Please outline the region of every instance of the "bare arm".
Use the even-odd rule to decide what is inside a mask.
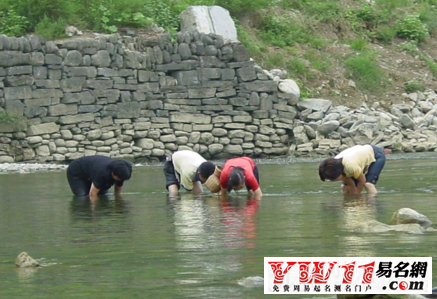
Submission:
[[[124,186],[119,186],[115,185],[114,188],[114,193],[116,194],[120,194],[122,190],[122,187]]]
[[[224,196],[222,197],[227,197],[228,195],[228,190],[225,188],[223,188],[221,187],[220,195]]]
[[[260,186],[257,190],[253,191],[254,198],[255,197],[260,198],[263,194],[261,189]]]
[[[203,191],[203,189],[200,181],[195,181],[197,182],[193,182],[193,187],[192,192],[195,193],[202,193]]]
[[[98,198],[98,194],[100,190],[101,189],[97,189],[93,183],[92,184],[89,192],[89,196],[91,200],[96,200]]]
[[[348,177],[342,176],[341,181],[343,181],[345,184],[345,186],[343,186],[343,190],[346,191],[342,193],[351,194],[355,194],[357,193],[357,189],[356,188],[355,183],[352,178]]]
[[[360,194],[361,193],[364,186],[366,182],[366,179],[364,174],[362,172],[358,178],[357,177],[358,183],[356,187],[356,194]]]

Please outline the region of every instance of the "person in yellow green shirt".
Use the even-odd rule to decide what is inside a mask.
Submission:
[[[386,158],[385,154],[390,151],[368,144],[365,145],[357,145],[349,148],[341,152],[333,158],[329,158],[322,161],[319,167],[319,176],[322,181],[342,181],[342,190],[344,194],[360,194],[364,188],[366,189],[368,194],[377,194],[376,184],[383,169],[385,164]]]
[[[195,193],[202,193],[203,191],[202,185],[214,172],[215,168],[215,164],[206,160],[199,154],[193,151],[187,150],[176,151],[176,152],[169,156],[164,164],[164,173],[166,181],[166,188],[170,194],[177,194],[181,187],[186,190]]]

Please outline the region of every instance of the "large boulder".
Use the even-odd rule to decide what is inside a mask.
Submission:
[[[285,79],[280,81],[278,85],[278,90],[283,93],[289,96],[284,97],[287,98],[288,102],[290,105],[294,105],[299,100],[300,96],[300,89],[296,82],[294,80],[290,79]]]
[[[375,220],[371,220],[358,225],[354,230],[355,232],[366,233],[375,233],[398,232],[405,232],[411,234],[423,234],[426,230],[417,223],[406,224],[390,225],[379,222]]]
[[[229,11],[219,6],[190,6],[180,14],[180,21],[181,32],[196,31],[207,34],[214,33],[221,36],[226,40],[233,42],[238,42],[236,28],[234,22],[229,13]]]
[[[421,214],[414,210],[409,208],[402,208],[395,212],[392,217],[392,223],[397,224],[411,224],[416,223],[420,225],[425,228],[429,227],[433,224],[425,215]]]

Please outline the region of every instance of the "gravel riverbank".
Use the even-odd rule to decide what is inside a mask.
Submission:
[[[64,164],[49,164],[29,163],[1,163],[0,166],[0,174],[13,173],[29,173],[39,171],[43,171],[62,170],[66,169],[68,165]]]

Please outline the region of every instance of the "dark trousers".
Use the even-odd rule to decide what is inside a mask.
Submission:
[[[257,166],[255,166],[253,170],[253,173],[259,185],[260,180],[259,179],[259,174]],[[246,187],[248,191],[251,190],[249,187]]]
[[[380,148],[373,145],[371,145],[374,151],[375,162],[371,163],[365,175],[366,181],[375,185],[379,179],[380,174],[382,171],[385,164],[386,158],[384,153],[383,148]],[[356,186],[358,182],[355,178],[351,178],[354,180]]]
[[[379,176],[383,169],[385,164],[386,158],[384,153],[383,148],[375,147],[377,146],[372,145],[373,150],[374,148],[375,159],[376,161],[370,164],[369,168],[366,174],[366,182],[373,183],[375,186],[379,178]]]
[[[169,189],[167,188],[171,185],[177,185],[177,188],[180,189],[180,184],[176,176],[174,166],[172,161],[166,161],[164,164],[164,174],[166,181],[166,188]]]

